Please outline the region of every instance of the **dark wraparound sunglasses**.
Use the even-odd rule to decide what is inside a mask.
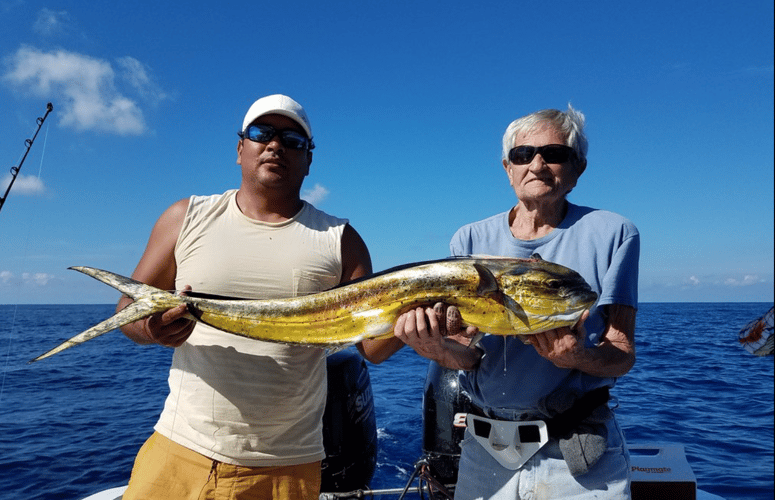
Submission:
[[[528,164],[532,161],[536,154],[540,154],[546,163],[552,163],[559,164],[564,163],[576,157],[576,153],[571,147],[558,144],[553,144],[539,147],[523,145],[512,148],[509,152],[508,157],[510,162],[516,165],[523,165]]]
[[[279,137],[281,144],[287,148],[297,150],[314,149],[314,144],[312,139],[308,138],[303,134],[291,129],[279,130],[269,125],[261,124],[250,124],[244,132],[238,132],[239,137],[248,139],[254,142],[265,143],[270,142],[275,136]]]

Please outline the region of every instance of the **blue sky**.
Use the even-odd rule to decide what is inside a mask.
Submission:
[[[9,168],[18,163],[48,101],[54,105],[0,214],[0,303],[109,303],[118,300],[114,290],[66,268],[82,264],[131,275],[154,223],[166,206],[192,194],[215,194],[240,185],[235,149],[243,114],[256,97],[284,92],[302,103],[310,114],[316,145],[311,173],[305,184],[305,197],[327,212],[349,219],[370,247],[375,270],[448,255],[448,239],[460,225],[509,209],[516,201],[500,163],[500,141],[506,126],[515,118],[543,108],[565,108],[569,102],[586,115],[590,164],[570,197],[572,202],[619,212],[637,224],[642,236],[640,299],[644,301],[773,301],[773,4],[767,1],[437,2],[243,2],[224,5],[199,1],[113,2],[0,0],[0,159]],[[9,179],[4,167],[0,173],[2,193]]]

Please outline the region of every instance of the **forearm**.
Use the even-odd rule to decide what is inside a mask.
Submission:
[[[418,354],[437,363],[441,366],[449,369],[470,371],[477,368],[484,352],[476,347],[470,347],[459,342],[448,338],[443,338],[439,339],[433,338],[426,341],[413,339],[408,343]]]
[[[449,340],[445,340],[445,345],[446,349],[442,352],[438,359],[434,359],[440,366],[451,369],[458,370],[471,371],[478,367],[483,354],[482,350],[474,346],[468,347],[459,343]]]
[[[396,352],[402,348],[405,344],[395,337],[391,337],[384,339],[373,339],[365,340],[358,344],[357,347],[360,353],[365,359],[374,364],[379,364],[386,360]]]
[[[601,341],[597,347],[585,349],[577,369],[589,374],[600,377],[619,377],[625,375],[634,365],[636,359],[634,342],[636,310],[632,307],[614,304],[606,307],[607,317],[607,326]]]
[[[446,368],[461,370],[471,370],[477,367],[482,355],[482,351],[474,347],[470,348],[450,340],[443,340],[443,348],[430,349],[419,346],[413,346],[418,354],[434,361]],[[371,340],[366,340],[357,345],[358,349],[362,356],[371,363],[378,364],[386,360],[406,344],[397,338],[392,337],[387,339]]]
[[[596,347],[585,349],[581,359],[575,368],[587,374],[603,378],[616,377],[620,377],[628,373],[635,363],[635,354],[634,349],[629,349],[609,343],[605,342]]]

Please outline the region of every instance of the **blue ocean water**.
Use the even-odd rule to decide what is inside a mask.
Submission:
[[[0,384],[0,499],[81,499],[94,492],[127,483],[135,454],[155,423],[166,393],[166,375],[172,351],[162,348],[137,346],[116,331],[38,363],[26,364],[29,360],[71,336],[110,316],[113,305],[73,306],[24,306],[0,305],[0,362],[3,368]],[[737,342],[737,332],[743,325],[765,313],[772,303],[647,303],[640,306],[637,331],[637,366],[613,390],[620,403],[617,413],[630,443],[682,442],[701,489],[728,499],[773,499],[773,357],[759,358],[748,354]],[[407,348],[381,365],[369,365],[375,401],[380,452],[372,488],[402,488],[422,453],[422,392],[428,363]]]

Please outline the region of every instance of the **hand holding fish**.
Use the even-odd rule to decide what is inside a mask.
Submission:
[[[184,343],[191,334],[196,323],[188,313],[187,305],[179,305],[165,311],[161,311],[129,325],[125,325],[123,329],[131,339],[140,344],[157,344],[169,347],[178,347]],[[126,296],[118,305],[117,310],[120,310],[133,302]],[[193,289],[188,285],[181,291],[181,295],[186,295],[184,293]]]
[[[586,331],[584,324],[589,315],[589,311],[585,311],[577,323],[571,327],[567,326],[535,334],[526,338],[525,343],[532,345],[536,349],[537,353],[558,367],[570,369],[577,368],[580,361],[584,359]]]
[[[184,343],[193,331],[196,321],[192,320],[188,317],[188,311],[186,306],[179,306],[172,309],[151,316],[140,322],[142,325],[143,332],[150,342],[159,344],[168,347],[178,347]]]
[[[438,320],[445,319],[445,323],[439,325],[445,327],[442,331],[442,335],[448,338],[456,341],[467,346],[471,345],[472,339],[479,334],[479,329],[474,326],[468,326],[464,325],[463,319],[459,309],[455,306],[448,306],[443,303],[436,303],[433,308],[436,314]]]
[[[598,377],[620,377],[627,373],[635,363],[635,343],[634,339],[636,308],[617,304],[605,305],[607,321],[605,329],[596,346],[591,348],[585,347],[583,339],[587,336],[583,324],[589,312],[584,313],[573,328],[562,327],[526,337],[526,341],[534,346],[538,353],[559,367],[573,369]]]
[[[470,370],[477,366],[482,354],[478,349],[468,347],[472,338],[478,334],[478,327],[465,327],[460,313],[457,307],[438,303],[432,308],[419,307],[401,315],[397,320],[394,329],[394,335],[422,356],[435,361],[446,368]]]

